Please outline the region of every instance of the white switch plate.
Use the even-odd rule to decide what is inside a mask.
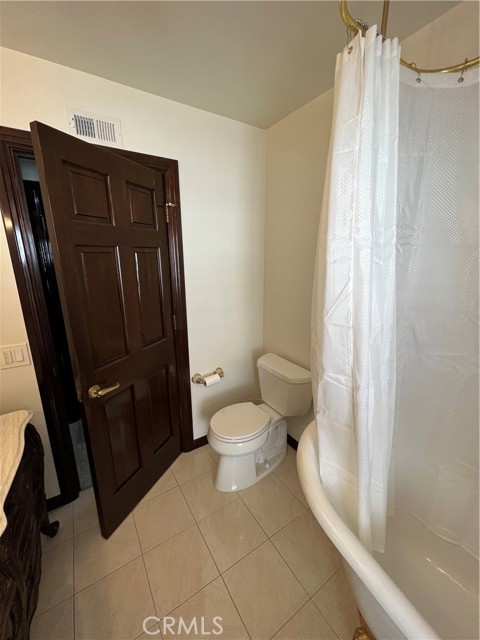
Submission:
[[[0,347],[0,369],[6,369],[30,365],[31,361],[28,346],[25,342],[24,344],[9,345]]]

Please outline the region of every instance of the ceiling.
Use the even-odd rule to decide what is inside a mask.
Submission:
[[[152,1],[89,1],[47,2],[37,1],[0,2],[0,41],[3,46],[80,70],[176,101],[265,129],[333,86],[335,54],[346,44],[346,29],[339,16],[337,0],[305,1]],[[435,19],[458,3],[444,0],[391,0],[388,33],[403,39]],[[381,21],[382,1],[350,1],[349,8],[353,16],[374,24]]]

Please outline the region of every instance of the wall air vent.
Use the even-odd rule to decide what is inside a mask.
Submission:
[[[73,135],[80,138],[94,143],[117,148],[123,148],[123,139],[122,134],[121,121],[110,117],[106,117],[80,110],[67,107],[66,109],[69,132]]]

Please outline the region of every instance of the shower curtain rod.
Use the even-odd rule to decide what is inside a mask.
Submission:
[[[464,71],[479,64],[480,57],[477,57],[470,60],[467,59],[462,63],[447,67],[435,69],[424,69],[420,68],[413,62],[408,62],[401,58],[401,65],[419,74],[428,73],[451,73]],[[348,29],[364,34],[369,27],[364,21],[353,18],[350,13],[347,6],[347,0],[339,0],[339,9],[341,17]],[[386,36],[387,25],[390,0],[384,0],[381,27],[381,35]]]

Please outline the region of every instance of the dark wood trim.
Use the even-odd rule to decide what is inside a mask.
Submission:
[[[33,363],[43,407],[59,484],[61,492],[59,498],[63,504],[71,501],[78,497],[79,485],[70,433],[68,429],[68,419],[60,381],[56,374],[59,368],[48,316],[25,199],[20,179],[20,169],[18,165],[18,157],[34,158],[30,133],[0,126],[0,206],[5,226],[6,234],[27,332]]]
[[[206,435],[201,437],[200,437],[193,440],[193,449],[196,449],[205,445],[208,444],[208,440]]]
[[[289,434],[287,434],[287,444],[295,450],[297,450],[298,446],[298,443],[296,439],[294,438]]]
[[[44,297],[27,217],[16,154],[20,154],[26,157],[34,157],[30,132],[0,126],[0,205],[5,223],[6,233],[35,369],[51,442],[61,494],[48,500],[49,508],[55,508],[78,497],[78,477],[73,478],[72,469],[76,469],[70,433],[66,434],[64,428],[66,412],[54,373],[56,358]],[[102,147],[107,150],[164,173],[167,201],[176,204],[170,210],[171,220],[168,226],[170,267],[172,280],[172,302],[176,325],[175,338],[178,380],[178,393],[180,405],[182,451],[189,451],[197,447],[193,432],[185,287],[178,161],[130,151]],[[65,447],[55,446],[56,442],[62,443]]]

